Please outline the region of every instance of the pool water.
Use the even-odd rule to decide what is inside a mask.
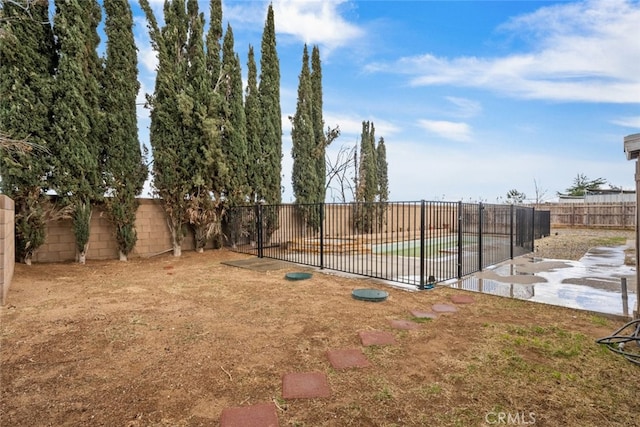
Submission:
[[[394,255],[412,257],[420,257],[420,239],[417,240],[393,242],[379,245],[373,245],[372,250],[373,254],[388,255]],[[458,247],[458,239],[457,235],[453,235],[424,239],[424,255],[428,258],[432,258],[446,254],[457,253]],[[463,247],[470,245],[477,244],[477,237],[465,236],[462,241]]]

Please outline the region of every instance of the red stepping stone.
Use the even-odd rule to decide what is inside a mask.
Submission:
[[[241,407],[231,407],[223,410],[220,419],[220,423],[221,427],[278,427],[279,425],[276,408],[273,403],[267,403]]]
[[[390,320],[390,323],[392,327],[396,329],[409,330],[415,330],[420,328],[420,325],[418,323],[407,320],[401,320],[393,319],[395,320]]]
[[[393,345],[396,343],[394,335],[388,332],[382,331],[362,331],[358,333],[363,346],[380,345]]]
[[[470,304],[475,302],[474,298],[472,296],[463,294],[456,294],[451,296],[451,301],[456,304]]]
[[[412,316],[416,317],[417,318],[422,318],[435,319],[439,316],[435,313],[426,311],[418,310],[411,310],[410,312]]]
[[[283,375],[282,395],[284,399],[311,398],[323,398],[330,397],[330,391],[327,379],[324,373],[316,372],[311,372],[307,373],[291,373]]]
[[[432,306],[432,310],[437,313],[453,313],[458,311],[458,310],[455,306],[447,304],[435,304]]]
[[[370,366],[370,363],[363,353],[360,349],[341,349],[339,350],[331,350],[327,351],[327,356],[331,365],[335,369],[360,368]]]

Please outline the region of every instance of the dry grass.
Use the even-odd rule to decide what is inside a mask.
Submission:
[[[178,259],[163,256],[148,260],[90,262],[85,266],[69,264],[18,266],[6,306],[1,309],[1,383],[0,424],[16,426],[50,425],[61,426],[203,426],[216,425],[223,408],[272,401],[277,403],[280,426],[475,426],[496,424],[499,412],[540,426],[617,426],[640,425],[637,401],[639,368],[594,343],[595,339],[610,334],[624,322],[573,310],[477,294],[475,304],[459,306],[459,312],[421,323],[419,331],[391,330],[390,319],[412,319],[409,311],[448,301],[457,290],[444,288],[412,294],[376,282],[317,273],[308,281],[290,282],[282,278],[288,270],[258,272],[221,265],[221,261],[245,257],[226,251],[210,251],[203,254],[187,253]],[[394,332],[397,345],[363,349],[373,366],[359,370],[335,371],[326,360],[327,349],[361,348],[357,333],[363,330],[385,330]],[[281,379],[286,372],[326,372],[333,395],[328,399],[282,400]],[[349,293],[360,286],[388,290],[389,300],[376,304],[353,300]]]
[[[560,259],[578,260],[591,248],[598,246],[611,246],[622,245],[635,239],[635,232],[631,230],[603,229],[573,228],[557,228],[550,230],[552,235],[536,241],[535,246],[536,256],[545,258]]]

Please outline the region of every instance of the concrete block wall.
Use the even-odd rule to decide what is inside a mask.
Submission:
[[[136,215],[136,228],[138,241],[129,257],[146,257],[161,253],[172,249],[171,236],[164,213],[158,200],[152,199],[140,199],[140,205]],[[34,254],[33,262],[55,262],[74,261],[76,256],[75,239],[72,227],[72,221],[69,219],[48,223],[45,242]],[[115,238],[115,228],[107,219],[104,210],[97,206],[92,213],[88,254],[87,260],[118,259],[118,250]],[[188,233],[183,242],[182,250],[194,250],[193,233]]]
[[[4,306],[7,294],[13,277],[15,262],[15,228],[14,203],[12,199],[4,195],[0,195],[0,304]]]

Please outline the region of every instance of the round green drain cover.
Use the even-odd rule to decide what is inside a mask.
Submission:
[[[355,299],[364,301],[379,302],[386,300],[389,294],[385,291],[373,289],[356,289],[352,291],[352,297]]]
[[[293,273],[289,273],[285,274],[285,278],[288,280],[293,280],[291,281],[300,280],[304,280],[308,279],[312,277],[312,273],[302,272],[291,272]]]

